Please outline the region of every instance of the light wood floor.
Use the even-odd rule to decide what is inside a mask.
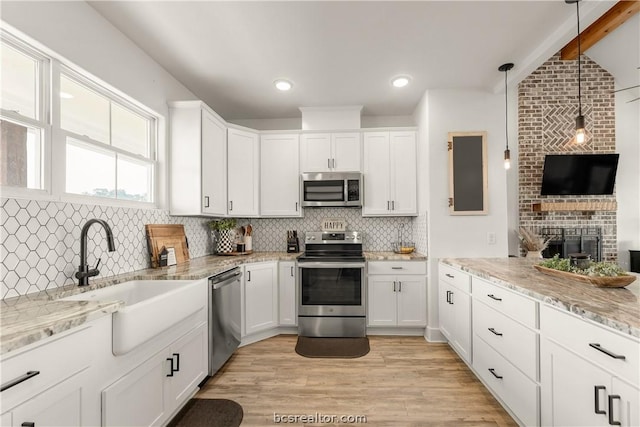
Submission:
[[[351,415],[366,415],[367,424],[289,424],[294,425],[439,426],[515,426],[516,424],[453,351],[446,344],[428,343],[421,337],[398,337],[370,336],[370,353],[358,359],[327,359],[305,358],[294,352],[297,336],[281,335],[239,349],[219,372],[205,384],[196,397],[203,398],[224,398],[234,400],[242,405],[244,412],[242,427],[263,426],[275,426],[274,413],[281,415],[298,414]]]

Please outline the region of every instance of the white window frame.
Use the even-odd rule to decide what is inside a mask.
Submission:
[[[50,107],[51,79],[51,59],[41,51],[0,27],[0,35],[1,43],[5,44],[38,62],[37,83],[38,87],[36,104],[36,119],[27,117],[10,110],[0,109],[0,116],[12,122],[17,124],[40,129],[42,149],[41,154],[41,176],[42,188],[38,189],[8,186],[0,186],[3,197],[27,197],[34,196],[40,198],[46,197],[51,194],[51,111]]]
[[[63,166],[60,172],[54,175],[54,186],[65,199],[73,202],[88,203],[95,203],[99,201],[106,203],[110,202],[139,207],[157,207],[158,201],[158,163],[157,159],[158,143],[158,128],[159,118],[148,111],[135,104],[130,100],[114,92],[108,88],[67,65],[54,63],[54,77],[53,84],[56,104],[53,108],[54,147],[57,154],[54,164]],[[82,142],[101,150],[110,152],[153,166],[153,175],[151,185],[151,202],[144,202],[75,194],[66,192],[66,145],[68,137]],[[93,139],[85,135],[81,135],[61,128],[60,78],[63,76],[108,99],[110,103],[115,103],[141,116],[149,121],[149,158],[136,154],[111,145],[111,118],[109,118],[110,139],[108,144]]]
[[[0,186],[0,196],[37,200],[48,200],[75,203],[150,209],[159,209],[162,202],[159,192],[161,185],[161,175],[165,170],[158,158],[165,137],[164,130],[165,117],[95,76],[72,63],[50,49],[1,21],[0,28],[3,43],[7,42],[12,46],[42,61],[42,69],[39,74],[39,93],[38,120],[33,120],[10,111],[0,110],[1,115],[12,121],[41,128],[43,132],[43,144],[42,173],[43,189],[35,189]],[[84,136],[60,129],[60,77],[62,72],[83,85],[125,108],[150,120],[149,127],[150,156],[147,158],[110,145],[104,144]],[[66,136],[91,144],[98,144],[98,146],[143,162],[152,161],[153,173],[151,185],[152,202],[143,202],[66,193]]]

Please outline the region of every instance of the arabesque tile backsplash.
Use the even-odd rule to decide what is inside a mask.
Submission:
[[[213,252],[211,239],[207,224],[210,218],[170,216],[168,210],[126,208],[84,204],[7,198],[0,198],[0,295],[4,299],[65,285],[75,282],[74,275],[79,263],[80,239],[81,228],[88,219],[97,218],[106,220],[113,230],[116,252],[108,253],[104,232],[100,226],[92,226],[88,233],[88,264],[93,265],[101,258],[99,277],[106,277],[148,268],[150,264],[144,228],[144,224],[161,223],[184,223],[191,258],[204,256]],[[239,224],[251,223],[254,230],[253,251],[286,251],[286,231],[296,229],[302,238],[305,231],[318,231],[323,218],[344,218],[348,229],[360,231],[364,234],[364,251],[391,251],[391,242],[396,240],[399,227],[403,226],[405,239],[415,241],[419,252],[427,254],[426,213],[416,217],[388,217],[362,218],[360,209],[351,208],[305,209],[305,218],[262,218],[240,219]]]

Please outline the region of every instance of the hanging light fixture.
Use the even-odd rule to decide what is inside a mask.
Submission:
[[[498,70],[505,73],[505,135],[506,147],[504,151],[504,168],[508,170],[511,166],[510,155],[510,151],[508,145],[508,107],[507,84],[507,77],[508,71],[512,69],[514,65],[513,63],[505,63],[498,68]]]
[[[575,142],[578,144],[583,144],[586,138],[585,129],[585,119],[582,114],[581,105],[581,44],[580,29],[579,6],[579,0],[564,0],[568,4],[576,3],[577,21],[577,26],[578,60],[578,94],[579,110],[578,115],[576,118],[576,131]]]

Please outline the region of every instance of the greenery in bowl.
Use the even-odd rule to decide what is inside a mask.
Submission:
[[[553,258],[548,259],[538,264],[543,267],[594,277],[614,277],[626,275],[628,274],[617,265],[617,264],[609,262],[591,262],[588,268],[584,269],[581,269],[571,265],[569,259],[560,258],[557,253]]]
[[[224,218],[226,219],[214,220],[208,222],[208,226],[211,230],[218,231],[234,229],[238,221],[234,218]]]

